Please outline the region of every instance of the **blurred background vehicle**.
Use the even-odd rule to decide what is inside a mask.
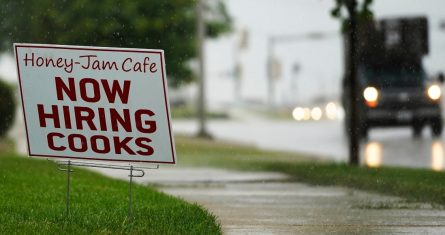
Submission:
[[[442,113],[440,104],[441,90],[439,79],[430,79],[423,65],[423,57],[428,54],[429,47],[428,36],[428,22],[426,17],[401,17],[376,21],[370,20],[360,21],[358,37],[359,45],[357,49],[358,53],[358,69],[357,73],[359,96],[359,127],[361,137],[367,138],[369,129],[374,127],[395,126],[408,126],[412,128],[414,137],[419,137],[424,126],[430,126],[434,136],[442,135]],[[342,99],[343,105],[346,109],[345,128],[349,130],[350,117],[352,116],[350,108],[349,83],[344,78]],[[348,38],[344,36],[345,42],[345,59],[348,52]],[[350,68],[345,67],[346,72]]]

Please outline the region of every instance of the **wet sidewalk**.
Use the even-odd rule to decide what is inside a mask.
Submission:
[[[217,216],[222,225],[224,234],[445,234],[445,210],[428,204],[418,203],[411,203],[401,198],[385,196],[339,187],[310,186],[305,184],[290,182],[287,176],[279,173],[252,172],[243,172],[205,168],[163,168],[159,170],[149,170],[144,178],[137,179],[138,183],[157,186],[160,190],[172,195],[180,197],[190,202],[195,202],[203,206]],[[95,170],[114,178],[127,179],[128,172],[102,169]]]

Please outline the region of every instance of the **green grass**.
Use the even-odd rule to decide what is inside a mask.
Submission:
[[[56,165],[51,162],[26,158],[4,153],[0,155],[0,234],[141,234],[220,234],[221,230],[216,218],[197,205],[188,203],[184,201],[156,191],[148,187],[134,185],[133,212],[135,218],[131,223],[126,219],[128,210],[128,182],[110,179],[89,171],[76,168],[72,175],[71,206],[71,214],[68,220],[65,216],[66,174],[57,170]]]
[[[348,165],[316,160],[305,156],[291,153],[267,151],[262,151],[252,147],[182,137],[178,137],[176,140],[180,164],[192,166],[209,166],[244,170],[269,171],[283,172],[291,176],[293,180],[318,185],[332,185],[343,186],[397,196],[419,202],[437,203],[445,206],[445,173],[441,172],[436,172],[425,169],[413,169],[390,167],[373,168],[361,167],[353,167]]]
[[[187,106],[182,106],[178,107],[172,107],[171,112],[171,117],[175,119],[193,119],[197,117],[197,109],[193,107]],[[219,112],[211,111],[206,113],[207,118],[214,119],[226,119],[230,118],[228,114],[223,112]]]
[[[312,161],[316,158],[310,156],[286,153],[287,152],[271,151],[261,150],[252,146],[242,145],[237,143],[223,142],[193,138],[182,136],[177,136],[175,139],[179,165],[184,166],[210,166],[224,168],[232,168],[244,170],[263,170],[267,163],[299,163]]]

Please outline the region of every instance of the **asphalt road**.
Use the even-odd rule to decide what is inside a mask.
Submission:
[[[348,151],[346,138],[343,132],[341,121],[314,121],[310,122],[282,121],[252,118],[225,121],[221,120],[208,121],[208,130],[215,138],[251,144],[263,149],[281,150],[311,154],[337,161],[347,161]],[[428,168],[436,170],[443,170],[445,161],[444,138],[432,138],[429,129],[424,129],[422,137],[414,140],[410,128],[386,128],[384,129],[371,129],[368,140],[361,142],[361,163],[376,167],[383,165],[422,168]],[[179,133],[192,134],[197,132],[197,122],[190,120],[173,120],[173,131]]]

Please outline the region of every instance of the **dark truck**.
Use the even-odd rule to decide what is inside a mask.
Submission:
[[[358,112],[359,127],[361,136],[367,138],[369,128],[391,126],[410,126],[415,137],[420,136],[424,126],[430,125],[433,136],[440,136],[442,132],[442,119],[440,103],[441,95],[441,87],[439,83],[443,83],[443,74],[436,80],[430,79],[424,69],[422,62],[423,56],[428,54],[428,23],[426,17],[414,17],[412,18],[400,18],[363,22],[359,23],[357,50],[358,61],[357,74],[359,103]],[[343,82],[343,90],[342,101],[346,114],[346,130],[349,130],[349,123],[351,115],[349,108],[350,100],[348,95],[350,88],[345,75]],[[347,55],[348,45],[347,38],[345,35],[345,55]],[[345,67],[346,72],[348,64],[346,60]]]

